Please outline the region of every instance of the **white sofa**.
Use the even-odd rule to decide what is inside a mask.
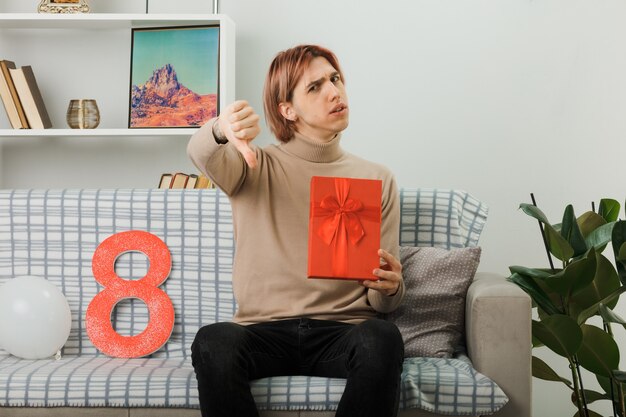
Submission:
[[[116,190],[0,190],[0,284],[18,275],[44,276],[63,290],[72,310],[72,329],[61,359],[21,360],[0,349],[0,417],[29,416],[199,416],[196,382],[191,364],[189,348],[198,328],[211,322],[230,320],[235,308],[230,281],[234,248],[231,211],[227,197],[218,190],[158,190],[124,189]],[[454,415],[494,415],[502,417],[527,417],[531,416],[530,325],[530,299],[519,288],[492,274],[478,273],[466,297],[466,354],[453,359],[415,358],[406,359],[399,416],[406,417]],[[98,351],[86,335],[84,321],[86,306],[102,288],[94,280],[90,262],[97,245],[109,235],[128,230],[146,230],[160,237],[171,250],[173,266],[169,277],[162,286],[173,302],[176,313],[174,332],[166,345],[148,358],[129,359],[111,358]],[[486,216],[485,206],[463,191],[404,188],[401,192],[402,211],[401,244],[408,246],[440,246],[448,248],[476,245]],[[297,376],[253,381],[253,393],[263,417],[332,416],[343,389],[344,380]],[[142,331],[149,318],[144,304],[135,300],[118,305],[113,319],[117,331],[128,336]],[[134,254],[119,258],[115,269],[122,276],[147,269],[145,255]]]

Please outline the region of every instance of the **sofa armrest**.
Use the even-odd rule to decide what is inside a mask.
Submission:
[[[503,276],[491,273],[479,272],[468,290],[466,305],[466,339],[468,354],[476,370],[494,380],[509,397],[509,402],[495,415],[499,417],[531,417],[531,386],[532,382],[531,367],[531,301],[529,296],[516,285],[505,280]]]

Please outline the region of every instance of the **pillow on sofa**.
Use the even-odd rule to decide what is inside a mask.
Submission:
[[[396,324],[402,335],[405,345],[405,357],[436,357],[449,358],[462,340],[465,324],[465,300],[467,291],[477,270],[481,253],[481,247],[460,248],[451,250],[431,247],[400,247],[400,255],[406,292],[403,303],[393,312],[387,315],[387,319]]]

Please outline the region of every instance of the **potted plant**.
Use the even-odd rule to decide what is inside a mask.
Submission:
[[[571,376],[561,376],[543,361],[533,355],[532,362],[533,377],[562,383],[572,391],[572,401],[577,409],[574,417],[596,417],[601,415],[589,409],[588,405],[599,400],[608,400],[612,402],[614,416],[626,417],[626,373],[619,370],[619,348],[613,337],[613,325],[622,325],[626,330],[626,322],[613,312],[621,294],[626,291],[626,221],[618,219],[621,204],[611,199],[601,199],[598,211],[590,210],[577,217],[571,204],[565,208],[561,224],[551,224],[545,214],[534,204],[521,204],[520,208],[528,215],[538,220],[550,263],[550,268],[533,268],[521,266],[510,266],[511,276],[507,279],[516,284],[530,296],[537,313],[532,322],[533,347],[545,346],[566,360],[571,370]],[[596,379],[605,392],[598,392],[585,389],[581,368],[587,369]],[[602,253],[610,242],[612,245],[615,265]],[[553,266],[553,257],[560,261],[560,265]],[[589,320],[598,315],[601,319]]]

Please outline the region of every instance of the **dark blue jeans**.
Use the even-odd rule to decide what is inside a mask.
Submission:
[[[302,375],[347,378],[346,386],[335,416],[392,417],[397,415],[404,347],[400,333],[394,324],[378,319],[371,319],[357,325],[304,318],[243,326],[232,323],[218,323],[206,326],[199,330],[192,345],[192,361],[198,382],[200,406],[203,417],[255,417],[259,415],[250,390],[250,381],[264,377],[284,375]]]

